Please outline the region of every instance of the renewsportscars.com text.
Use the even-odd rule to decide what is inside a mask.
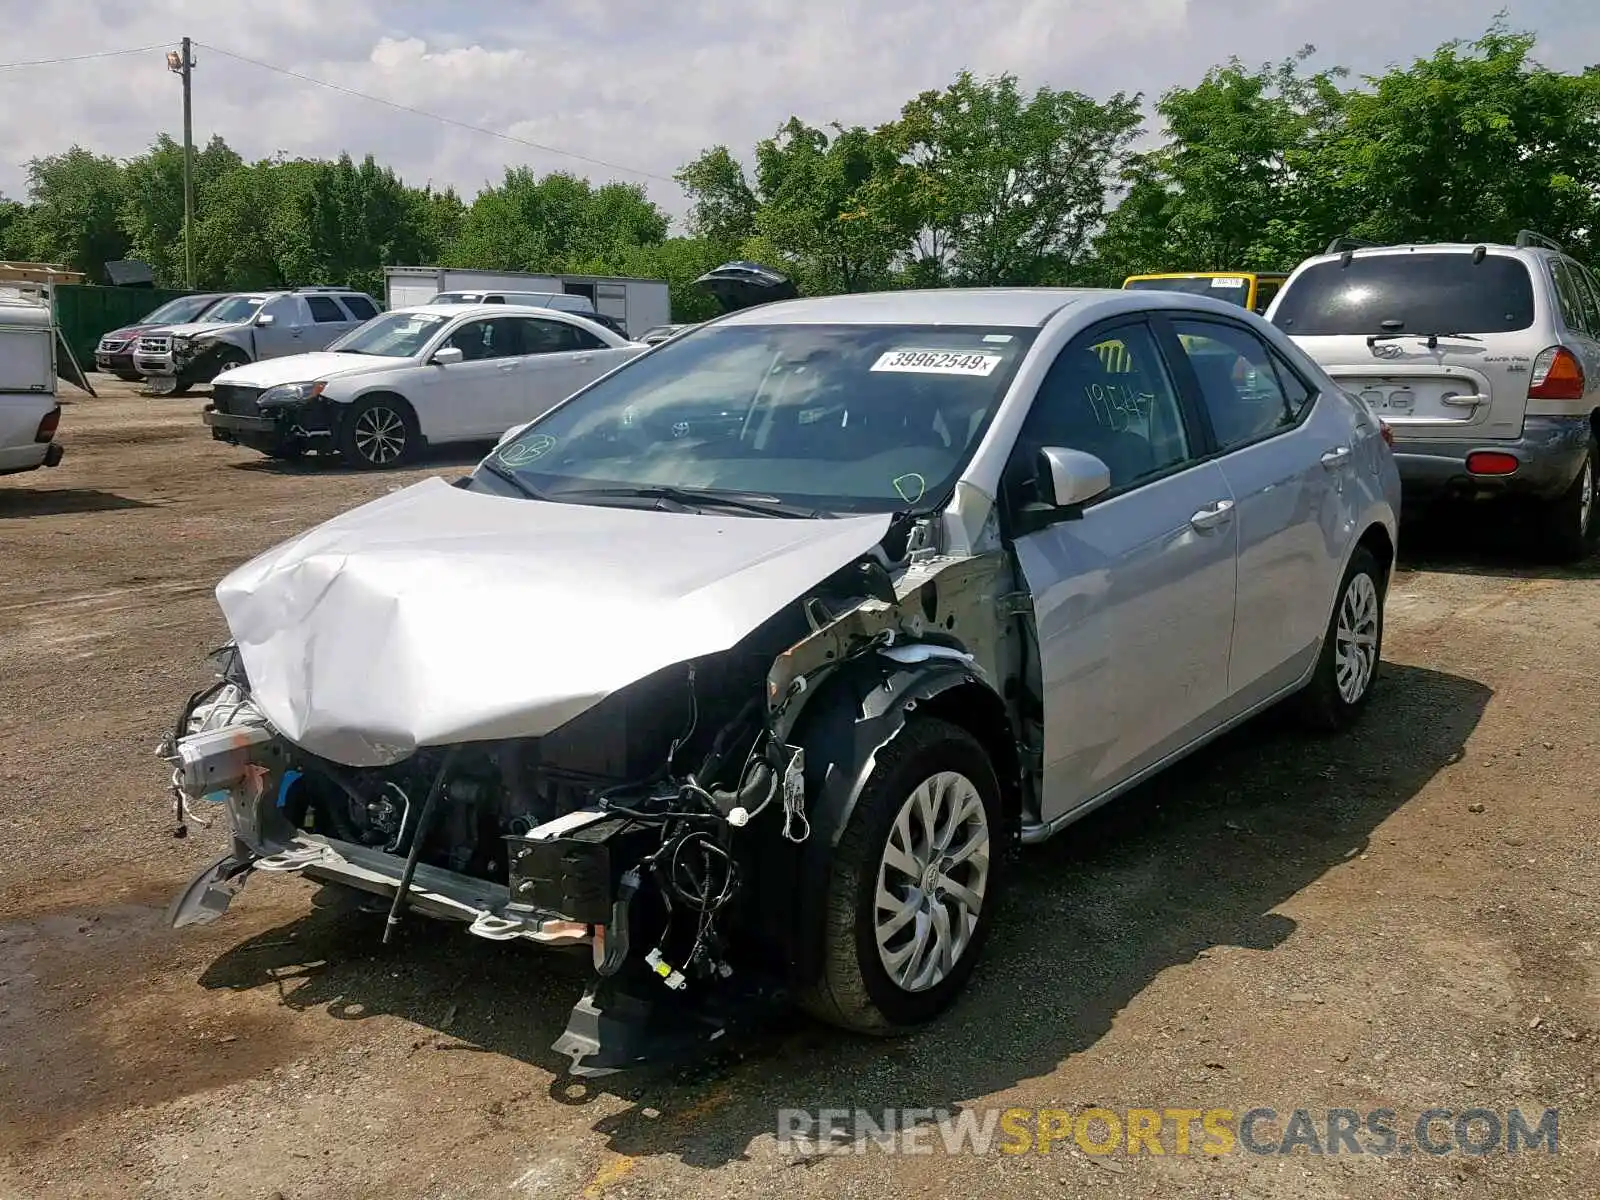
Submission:
[[[1277,1110],[1271,1107],[1231,1108],[1015,1108],[952,1111],[921,1108],[876,1110],[824,1109],[785,1109],[778,1112],[777,1141],[781,1152],[803,1155],[880,1152],[903,1154],[1027,1154],[1074,1148],[1093,1155],[1221,1155],[1241,1152],[1258,1155],[1480,1155],[1558,1152],[1559,1110],[1550,1108],[1528,1115],[1520,1109],[1454,1108],[1440,1106],[1407,1115],[1383,1108],[1364,1111],[1347,1108]]]

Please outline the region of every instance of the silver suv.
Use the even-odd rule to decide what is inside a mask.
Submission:
[[[1600,429],[1600,286],[1588,270],[1544,237],[1524,230],[1513,244],[1430,244],[1379,246],[1341,238],[1293,271],[1266,316],[1392,428],[1401,477],[1409,494],[1432,499],[1513,498],[1533,506],[1538,534],[1555,556],[1571,561],[1589,554],[1600,535],[1594,504]]]
[[[304,287],[291,290],[233,294],[222,299],[191,323],[160,328],[139,337],[134,355],[134,367],[156,393],[181,395],[197,383],[208,383],[222,372],[260,360],[319,350],[378,314],[378,305],[366,294],[335,287]]]

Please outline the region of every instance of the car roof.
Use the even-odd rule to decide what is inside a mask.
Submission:
[[[832,324],[937,326],[942,325],[1041,328],[1068,308],[1085,324],[1108,317],[1164,308],[1212,311],[1217,314],[1238,315],[1239,306],[1202,295],[1114,288],[953,288],[852,294],[771,302],[738,311],[708,323],[715,326],[749,326],[795,324]]]
[[[1107,294],[1121,294],[1104,289],[1047,288],[953,288],[859,293],[771,302],[740,310],[716,321],[718,325],[823,324],[994,325],[1020,327],[1042,327],[1061,309]]]
[[[391,313],[418,313],[450,318],[463,317],[519,315],[536,316],[546,316],[553,314],[563,318],[585,318],[587,314],[531,305],[500,303],[476,304],[445,303],[408,306],[388,310]]]
[[[1489,241],[1473,242],[1425,243],[1412,243],[1354,248],[1349,250],[1312,256],[1307,262],[1339,261],[1346,253],[1356,258],[1363,258],[1433,252],[1469,254],[1481,246],[1488,252],[1507,256],[1518,257],[1558,253],[1548,248],[1535,246],[1521,247]]]

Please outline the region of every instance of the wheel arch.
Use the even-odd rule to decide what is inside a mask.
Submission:
[[[1356,542],[1351,554],[1357,548],[1365,548],[1375,557],[1384,573],[1386,583],[1392,575],[1397,556],[1397,549],[1394,538],[1387,526],[1383,522],[1375,521],[1368,525]]]
[[[970,732],[988,754],[1000,787],[1005,825],[1002,839],[1009,846],[1020,823],[1021,801],[1020,757],[1003,698],[964,660],[945,658],[907,666],[884,661],[846,670],[828,681],[802,712],[791,741],[806,751],[805,780],[811,836],[799,847],[796,918],[791,930],[790,965],[798,983],[816,977],[823,960],[823,914],[833,856],[881,753],[920,716],[936,717]]]

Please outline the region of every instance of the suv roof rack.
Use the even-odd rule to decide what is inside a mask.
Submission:
[[[352,290],[346,287],[319,285],[297,286],[291,290],[296,293],[341,293]]]
[[[1334,254],[1357,249],[1381,247],[1380,242],[1346,236],[1340,236],[1333,239],[1328,245],[1325,254]]]
[[[1514,243],[1517,248],[1541,247],[1561,253],[1565,252],[1563,247],[1552,239],[1529,229],[1518,230]]]

